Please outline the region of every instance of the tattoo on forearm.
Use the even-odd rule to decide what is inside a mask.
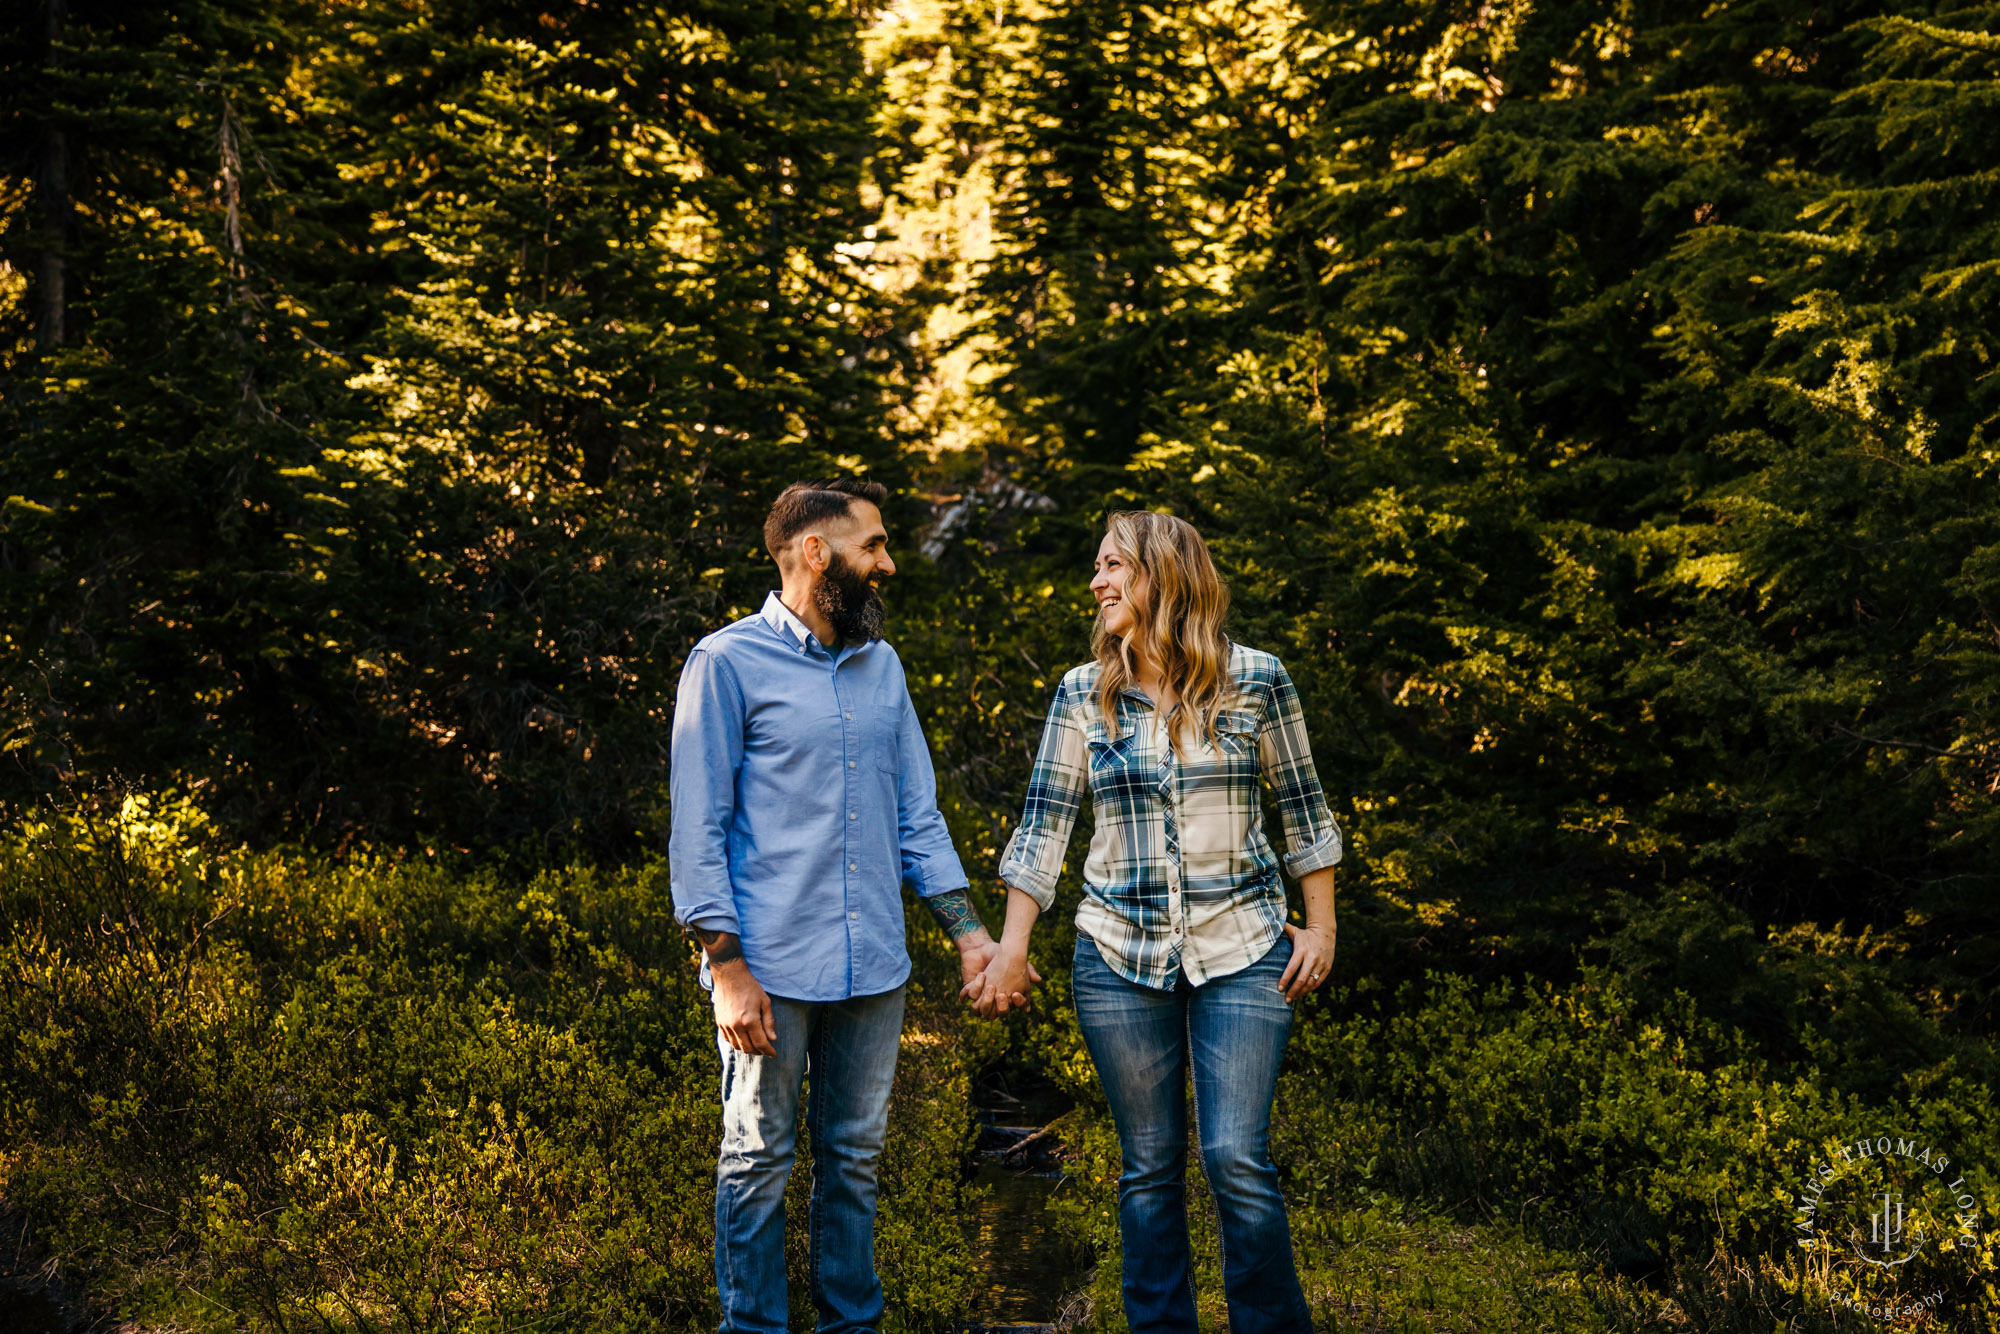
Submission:
[[[742,958],[742,953],[738,936],[732,933],[696,927],[695,932],[704,949],[711,967]]]
[[[958,889],[926,899],[927,906],[951,939],[955,940],[971,932],[983,929],[984,925],[965,890]]]

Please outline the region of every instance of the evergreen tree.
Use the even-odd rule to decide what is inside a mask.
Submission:
[[[309,9],[212,3],[163,10],[111,5],[54,6],[65,21],[45,46],[17,25],[7,59],[33,94],[10,100],[9,136],[17,146],[61,138],[66,165],[60,199],[46,172],[10,202],[3,239],[12,269],[29,277],[8,310],[3,493],[7,495],[0,600],[9,629],[4,672],[13,780],[112,770],[225,785],[243,813],[318,807],[333,777],[329,737],[368,727],[352,706],[348,614],[373,594],[388,513],[379,488],[340,453],[346,334],[299,263],[323,238],[298,201],[333,175],[295,128],[313,112],[288,76]],[[69,210],[63,227],[45,225],[56,208]]]
[[[1267,192],[1273,226],[1241,249],[1226,359],[1191,371],[1173,424],[1139,464],[1147,497],[1176,505],[1212,533],[1238,576],[1242,634],[1300,659],[1335,783],[1349,794],[1361,870],[1414,932],[1555,967],[1619,892],[1704,885],[1763,919],[1868,922],[1949,957],[1985,929],[1971,903],[1990,889],[1991,624],[1981,606],[1994,515],[1985,424],[1984,157],[1964,132],[1991,91],[1982,16],[1954,33],[1848,11],[1751,6],[1702,18],[1564,8],[1325,6],[1287,39],[1326,56]]]
[[[1197,361],[1185,344],[1220,280],[1210,248],[1232,222],[1222,205],[1202,119],[1220,96],[1202,47],[1221,35],[1221,16],[1203,7],[1137,7],[1094,0],[1062,0],[1023,12],[1019,57],[998,94],[1003,130],[995,151],[995,255],[981,276],[977,296],[996,374],[993,387],[1012,451],[1025,453],[1033,480],[1083,504],[1098,500],[1165,417],[1159,407],[1178,371]]]
[[[37,288],[15,305],[6,462],[10,721],[16,783],[111,768],[203,786],[246,827],[504,842],[535,835],[611,848],[643,831],[660,789],[671,684],[686,644],[768,587],[756,533],[775,485],[838,466],[894,466],[885,410],[906,334],[887,302],[834,258],[873,218],[860,196],[874,103],[854,21],[805,4],[577,9],[389,3],[341,8],[72,13],[61,61],[35,47],[54,105],[87,108],[71,175],[81,238],[69,254],[70,343],[32,351],[24,341]],[[26,198],[8,216],[9,245],[31,252],[42,234]],[[38,134],[23,108],[17,140]]]
[[[344,73],[368,122],[397,128],[367,145],[366,172],[393,204],[376,225],[384,243],[421,252],[423,277],[390,293],[382,351],[358,380],[380,414],[368,440],[408,471],[410,500],[424,507],[417,550],[433,612],[386,642],[387,690],[477,781],[472,828],[616,838],[642,828],[664,777],[667,706],[683,649],[726,617],[754,607],[771,581],[757,534],[771,494],[788,479],[832,470],[840,458],[889,463],[884,365],[901,345],[893,309],[834,257],[873,220],[858,195],[873,109],[853,27],[810,8],[528,13],[472,5],[384,25]],[[368,86],[384,58],[411,76],[385,89]],[[521,809],[518,786],[544,794],[533,812]]]

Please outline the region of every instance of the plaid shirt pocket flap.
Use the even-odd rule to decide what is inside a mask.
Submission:
[[[1255,713],[1249,710],[1225,709],[1217,715],[1216,724],[1218,740],[1222,749],[1238,754],[1250,754],[1256,752],[1258,724]]]
[[[1120,736],[1114,739],[1101,716],[1094,713],[1082,720],[1082,730],[1088,750],[1090,767],[1094,770],[1116,763],[1130,744],[1133,736],[1130,728],[1125,729]]]

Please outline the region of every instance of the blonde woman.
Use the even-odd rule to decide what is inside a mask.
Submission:
[[[1267,1144],[1271,1109],[1294,1001],[1321,986],[1335,953],[1334,870],[1344,847],[1315,773],[1296,690],[1277,657],[1229,641],[1221,631],[1229,598],[1201,536],[1185,521],[1151,512],[1113,513],[1095,561],[1096,659],[1066,674],[1051,705],[1021,820],[999,866],[1009,897],[1001,950],[966,992],[982,1013],[1003,1013],[1031,989],[1026,947],[1034,920],[1051,906],[1071,829],[1086,791],[1095,807],[1072,978],[1077,1017],[1116,1124],[1124,1159],[1119,1191],[1124,1303],[1132,1334],[1194,1334],[1197,1326],[1184,1186],[1189,1124],[1184,1090],[1191,1073],[1200,1151],[1219,1217],[1229,1324],[1235,1334],[1309,1334],[1312,1325],[1293,1262],[1289,1228]],[[1289,923],[1279,860],[1264,835],[1260,780],[1271,784],[1290,850],[1282,866],[1301,882],[1306,923]]]

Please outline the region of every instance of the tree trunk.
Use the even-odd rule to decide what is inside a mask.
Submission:
[[[74,208],[70,188],[70,138],[65,129],[52,124],[45,129],[38,155],[36,184],[41,206],[43,235],[38,276],[38,344],[45,351],[61,345],[66,338],[67,254],[74,229]],[[52,73],[56,66],[58,45],[65,29],[67,0],[44,0],[47,46],[43,69]]]

